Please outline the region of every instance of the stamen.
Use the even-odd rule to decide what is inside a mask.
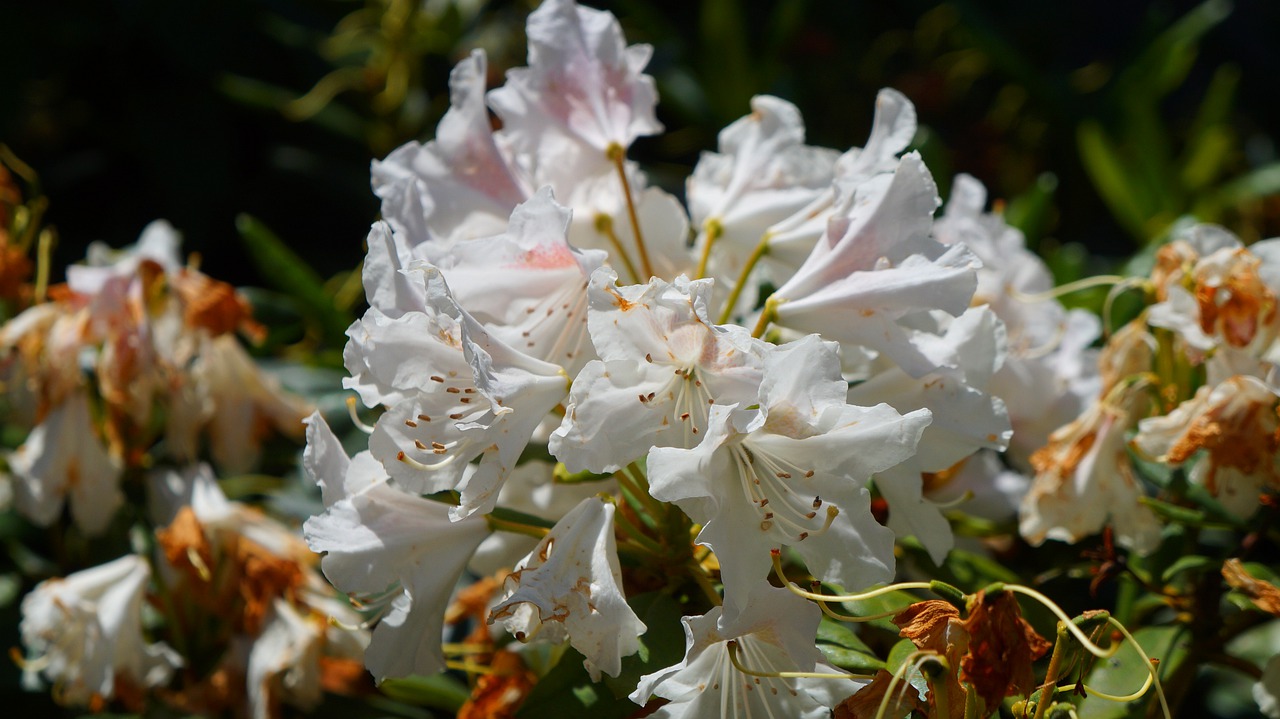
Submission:
[[[373,434],[374,427],[363,422],[358,416],[356,408],[356,398],[352,396],[346,399],[346,403],[351,420],[354,426],[361,431],[367,434]]]
[[[863,680],[875,678],[871,675],[865,675],[838,673],[816,672],[794,672],[790,671],[776,672],[762,672],[753,670],[744,666],[738,658],[739,644],[738,640],[734,639],[726,642],[726,647],[731,664],[740,672],[748,676],[766,678],[779,678],[783,679],[798,678],[847,679]]]

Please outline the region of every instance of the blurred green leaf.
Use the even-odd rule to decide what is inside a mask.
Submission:
[[[613,692],[616,698],[625,699],[636,687],[641,677],[678,663],[685,654],[685,636],[681,619],[683,613],[680,604],[667,594],[652,592],[629,597],[628,603],[647,628],[641,639],[641,648],[637,653],[623,658],[621,671],[618,677],[603,676],[603,681]]]
[[[822,651],[828,662],[837,667],[857,674],[869,674],[885,667],[885,662],[876,656],[848,625],[823,615],[818,629],[817,638],[817,647]]]
[[[458,680],[447,674],[440,674],[426,677],[418,676],[385,680],[379,687],[386,696],[398,701],[417,706],[423,706],[456,712],[470,696],[468,688]]]
[[[1128,694],[1141,688],[1149,674],[1148,664],[1127,643],[1115,655],[1097,661],[1085,684],[1097,690],[1112,694]],[[1150,658],[1159,659],[1159,674],[1162,680],[1168,678],[1187,657],[1188,635],[1183,628],[1174,626],[1143,627],[1134,633],[1134,637]],[[1120,703],[1104,700],[1094,696],[1087,696],[1080,705],[1078,713],[1080,719],[1137,719],[1144,716],[1149,703],[1158,701],[1153,688],[1143,698],[1130,702]]]
[[[330,343],[340,344],[351,319],[335,307],[332,295],[325,290],[325,283],[308,264],[266,226],[251,215],[242,214],[237,217],[236,225],[242,240],[261,276],[281,291],[288,293],[298,300],[305,315],[318,325]]]

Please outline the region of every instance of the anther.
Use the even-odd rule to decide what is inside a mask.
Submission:
[[[430,422],[432,419],[428,416],[424,414],[419,414],[416,419],[426,422]]]
[[[447,393],[455,394],[459,394],[461,392],[460,388],[456,387],[449,387],[445,389]]]
[[[411,428],[417,428],[418,424],[412,420],[405,420],[404,423],[407,426]]]
[[[427,446],[422,441],[418,440],[414,440],[414,445],[420,450],[426,450]]]
[[[430,380],[439,383],[445,382],[445,378],[435,375],[430,376]]]

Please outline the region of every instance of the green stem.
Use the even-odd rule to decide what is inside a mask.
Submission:
[[[733,308],[737,303],[751,273],[762,257],[768,253],[769,243],[772,237],[772,232],[766,232],[761,238],[747,259],[745,264],[738,277],[719,319],[719,323],[723,324],[728,322]]]

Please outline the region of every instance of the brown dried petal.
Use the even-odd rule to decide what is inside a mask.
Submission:
[[[834,719],[872,719],[878,715],[879,709],[892,680],[892,675],[884,670],[879,670],[872,682],[838,704],[834,710]],[[916,690],[910,683],[899,680],[889,700],[883,715],[884,719],[901,719],[914,710],[926,711],[926,706],[921,702]]]
[[[1237,559],[1229,559],[1224,563],[1222,574],[1227,583],[1247,596],[1257,607],[1263,611],[1276,616],[1280,616],[1280,588],[1270,583],[1255,578],[1248,573],[1241,562]]]
[[[985,704],[987,714],[994,712],[1005,696],[1025,696],[1035,689],[1035,679],[1032,670],[1032,661],[1043,656],[1053,645],[1039,635],[1022,617],[1014,594],[1004,591],[989,598],[980,590],[964,624],[970,635],[969,650],[961,663],[961,680],[972,685]]]

